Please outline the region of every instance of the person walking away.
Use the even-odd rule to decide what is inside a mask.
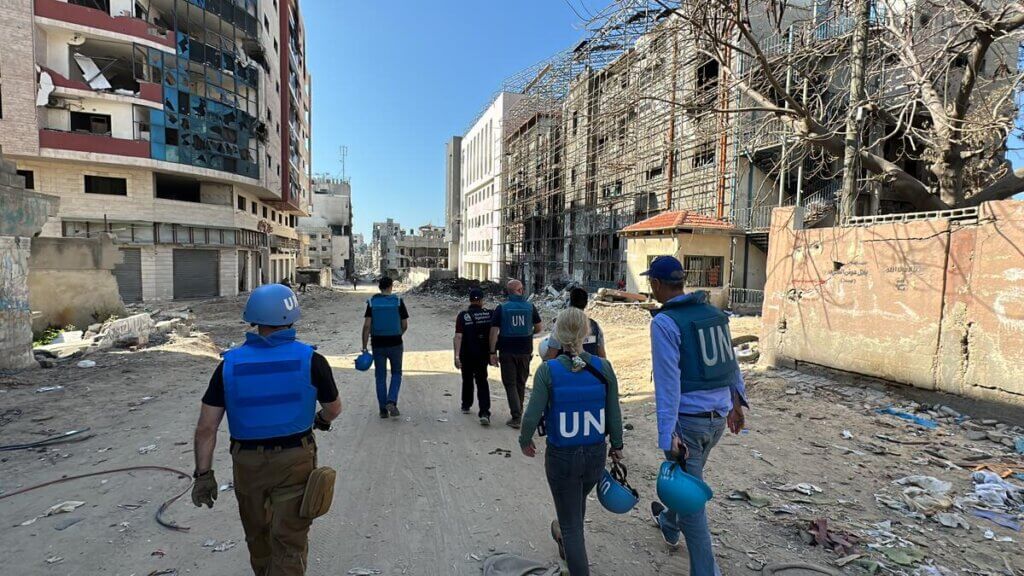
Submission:
[[[683,460],[685,471],[701,480],[709,454],[727,427],[736,435],[744,428],[745,386],[733,350],[728,316],[708,302],[706,291],[684,293],[684,271],[680,262],[672,256],[662,256],[655,259],[644,274],[648,277],[652,294],[663,305],[650,326],[659,447],[670,461]],[[704,509],[688,515],[677,515],[655,500],[651,510],[666,542],[673,547],[678,546],[681,532],[685,540],[690,559],[690,575],[695,576],[721,576],[712,550],[712,541]]]
[[[500,367],[501,379],[506,391],[511,417],[506,423],[510,427],[519,428],[521,424],[522,409],[525,402],[525,385],[528,378],[533,349],[532,336],[540,332],[542,326],[540,315],[532,303],[525,301],[523,284],[518,280],[510,280],[506,286],[508,300],[496,308],[492,315],[489,343],[491,366]]]
[[[545,470],[555,507],[557,519],[552,525],[552,534],[559,546],[559,555],[566,560],[570,576],[589,576],[589,561],[585,545],[584,528],[587,497],[602,477],[608,448],[605,437],[609,436],[611,448],[608,454],[616,463],[622,458],[623,430],[616,375],[609,362],[583,350],[583,343],[589,332],[589,323],[585,313],[577,308],[569,308],[559,314],[556,324],[556,335],[563,352],[555,359],[542,363],[535,374],[529,404],[524,415],[519,441],[523,454],[529,457],[535,457],[536,448],[532,438],[540,422],[544,419],[547,435],[547,448],[545,456]]]
[[[397,405],[402,380],[403,336],[408,328],[409,315],[403,300],[392,293],[393,281],[390,277],[383,276],[378,283],[380,293],[375,295],[367,302],[362,333],[362,351],[366,353],[368,340],[372,346],[376,386],[380,417],[384,418],[401,416]],[[390,386],[388,386],[388,363],[391,371]]]
[[[605,359],[607,358],[604,335],[600,325],[593,319],[589,317],[590,330],[583,344],[583,350],[592,355]],[[575,287],[570,290],[570,306],[585,312],[590,297],[585,289],[579,287]],[[552,330],[552,334],[548,337],[547,350],[542,359],[549,360],[558,357],[560,353],[560,344],[554,335],[557,330],[557,325]]]
[[[351,280],[353,287],[354,291],[358,290],[358,280],[359,280],[357,275],[353,274]]]
[[[316,476],[316,446],[311,429],[328,430],[343,408],[329,362],[311,346],[297,340],[293,325],[300,317],[299,305],[292,290],[278,283],[258,287],[249,298],[242,318],[258,329],[246,334],[245,344],[226,352],[210,381],[202,401],[194,442],[195,468],[191,497],[194,505],[212,508],[220,490],[212,466],[218,427],[227,413],[235,493],[253,572],[258,576],[300,576],[306,573],[310,521],[302,506],[311,490],[311,476]],[[316,412],[317,401],[323,407]]]
[[[479,404],[478,418],[482,426],[490,426],[490,406],[491,402],[488,379],[488,341],[491,322],[491,311],[484,307],[484,294],[482,290],[475,288],[469,292],[469,308],[457,315],[454,341],[455,367],[461,371],[462,379],[462,389],[461,406],[463,414],[470,414],[473,404],[475,387]]]

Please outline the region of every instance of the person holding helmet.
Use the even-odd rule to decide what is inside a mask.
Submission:
[[[539,333],[542,327],[541,319],[536,307],[525,299],[523,283],[518,280],[510,280],[507,284],[508,300],[496,308],[492,315],[489,341],[490,351],[490,364],[500,368],[501,378],[506,391],[511,417],[505,424],[513,428],[520,428],[522,411],[525,400],[525,384],[529,377],[533,348],[533,335]]]
[[[465,414],[469,414],[473,405],[474,395],[474,382],[479,404],[479,420],[482,426],[490,426],[490,406],[491,402],[488,379],[488,356],[487,352],[488,338],[491,321],[491,311],[484,307],[484,293],[480,288],[473,288],[469,294],[469,308],[457,314],[454,341],[455,367],[461,371],[462,383],[461,410]]]
[[[684,293],[685,272],[679,260],[671,256],[660,256],[653,260],[644,275],[648,277],[652,294],[663,305],[651,323],[651,342],[659,445],[670,462],[681,462],[684,471],[702,482],[704,466],[710,453],[727,427],[736,435],[744,428],[745,387],[732,345],[728,316],[708,302],[706,291]],[[673,547],[678,546],[681,532],[685,539],[690,558],[690,575],[695,576],[719,576],[704,507],[680,513],[655,500],[650,510],[666,542]]]
[[[583,350],[601,358],[607,358],[603,331],[598,323],[594,319],[589,319],[590,331],[583,345]],[[575,287],[569,291],[569,305],[580,310],[585,310],[589,300],[589,296],[585,288]],[[553,335],[547,338],[541,350],[541,356],[543,360],[555,359],[560,353],[560,344]]]
[[[260,575],[297,576],[305,574],[309,528],[313,518],[326,512],[333,494],[334,470],[316,467],[316,446],[311,428],[327,431],[343,409],[328,360],[297,338],[293,325],[300,317],[298,302],[290,287],[273,283],[253,290],[242,317],[258,330],[247,333],[245,343],[224,353],[204,395],[194,441],[195,466],[192,498],[194,505],[212,507],[220,491],[212,466],[218,428],[226,412],[230,436],[234,488],[254,574]],[[316,412],[317,401],[323,407]]]
[[[623,429],[617,380],[610,362],[583,351],[583,344],[589,332],[590,325],[587,316],[578,308],[570,308],[561,312],[557,318],[555,336],[561,344],[562,353],[556,359],[545,361],[536,371],[529,403],[523,418],[519,442],[524,455],[533,458],[537,452],[532,437],[543,419],[547,435],[545,468],[558,519],[552,525],[552,535],[558,544],[560,556],[565,559],[571,576],[586,576],[590,574],[584,535],[584,523],[587,497],[602,478],[605,466],[607,445],[605,437],[609,437],[611,448],[608,453],[616,464],[622,459]]]
[[[372,345],[375,378],[380,417],[384,418],[401,416],[397,406],[402,379],[403,343],[403,335],[407,331],[409,315],[404,302],[400,297],[392,293],[393,279],[384,275],[378,282],[380,293],[375,295],[367,302],[362,333],[362,351],[366,353],[368,340]],[[390,388],[388,385],[388,364],[390,364],[391,373]]]

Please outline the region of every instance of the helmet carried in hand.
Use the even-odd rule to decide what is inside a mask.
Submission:
[[[363,351],[355,360],[354,364],[356,369],[360,371],[367,371],[372,366],[373,362],[373,358],[371,354],[367,351]]]
[[[251,324],[267,326],[290,326],[300,319],[301,315],[297,298],[290,288],[281,284],[267,284],[254,289],[248,299],[243,315],[243,320]]]
[[[658,496],[662,503],[678,515],[686,515],[699,511],[714,496],[710,487],[700,479],[685,472],[681,462],[663,462],[657,481],[657,490]]]
[[[640,499],[637,491],[629,485],[626,479],[627,471],[625,466],[617,463],[613,463],[611,470],[605,470],[602,478],[598,484],[598,498],[603,507],[609,511],[618,514],[626,514],[635,507]]]

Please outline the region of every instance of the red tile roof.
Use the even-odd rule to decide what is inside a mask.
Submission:
[[[662,231],[669,232],[681,229],[716,229],[731,230],[736,229],[730,223],[692,211],[685,211],[666,212],[628,226],[619,232],[624,233],[655,232]]]

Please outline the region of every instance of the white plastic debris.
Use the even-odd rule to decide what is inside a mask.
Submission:
[[[139,448],[138,451],[139,454],[147,454],[156,450],[157,448],[156,444],[152,444],[150,445],[144,446]]]
[[[78,368],[91,368],[96,366],[96,362],[91,360],[82,360],[77,363]]]
[[[79,501],[64,501],[49,508],[43,516],[50,516],[61,513],[71,512],[85,504],[85,502]]]

